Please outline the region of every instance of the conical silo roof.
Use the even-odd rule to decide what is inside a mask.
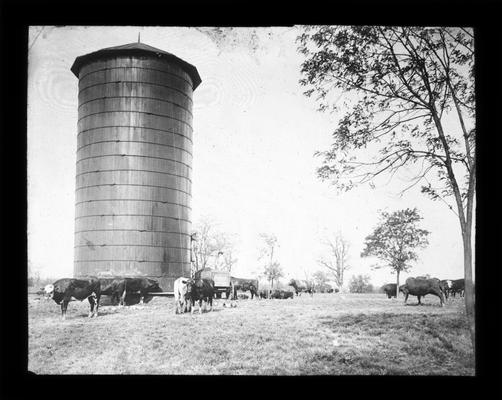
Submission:
[[[191,78],[193,83],[193,90],[195,90],[201,82],[201,79],[195,66],[170,53],[142,43],[136,42],[128,44],[101,49],[97,51],[80,56],[76,58],[70,70],[78,77],[81,67],[91,61],[99,59],[107,56],[122,55],[138,55],[153,54],[160,58],[162,58],[177,64],[187,72]]]

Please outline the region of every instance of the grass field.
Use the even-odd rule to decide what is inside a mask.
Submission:
[[[37,300],[38,296],[29,296],[29,362],[28,369],[38,374],[139,374],[312,375],[387,375],[474,375],[474,358],[462,298],[448,300],[444,308],[439,307],[439,300],[431,295],[422,300],[424,305],[416,307],[416,298],[411,296],[406,307],[402,300],[389,299],[383,294],[344,294],[338,293],[299,297],[292,300],[239,300],[237,308],[223,308],[220,300],[212,313],[175,315],[173,298],[156,297],[146,305],[120,308],[111,306],[101,306],[99,318],[88,319],[88,302],[70,302],[66,321],[60,321],[60,308],[53,301]]]

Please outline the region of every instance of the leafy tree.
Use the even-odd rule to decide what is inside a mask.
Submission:
[[[348,262],[348,253],[350,246],[348,241],[343,238],[342,234],[339,232],[332,238],[325,238],[324,243],[328,249],[327,255],[318,260],[319,264],[327,268],[331,273],[338,287],[341,288],[344,282],[344,275],[346,270],[350,269]]]
[[[351,280],[349,282],[349,289],[350,293],[369,293],[373,291],[373,286],[370,282],[370,277],[367,275],[359,275],[355,276],[352,276]]]
[[[267,279],[270,283],[272,289],[274,286],[274,281],[277,281],[280,277],[284,276],[284,274],[282,268],[279,263],[274,261],[274,262],[267,264],[264,268],[264,274]]]
[[[391,267],[391,273],[396,273],[397,277],[396,281],[398,289],[399,288],[399,277],[401,272],[410,270],[411,266],[410,262],[418,260],[418,257],[414,249],[424,247],[428,244],[427,237],[429,232],[423,229],[417,228],[417,223],[422,219],[418,213],[417,209],[407,209],[395,211],[393,213],[381,212],[380,222],[371,234],[365,238],[365,245],[361,257],[374,256],[385,262],[385,266]],[[373,268],[380,268],[383,266],[376,266]],[[397,296],[400,294],[397,290]]]
[[[302,65],[303,78],[299,82],[307,88],[306,96],[316,95],[320,110],[337,111],[346,110],[333,134],[331,149],[315,153],[324,160],[317,172],[321,179],[329,179],[341,190],[348,190],[359,184],[367,183],[374,187],[385,173],[393,176],[415,165],[414,172],[403,192],[420,183],[422,192],[434,199],[443,201],[458,216],[463,242],[466,311],[470,321],[471,339],[475,344],[473,286],[472,277],[472,245],[473,211],[476,176],[474,70],[474,37],[472,29],[445,27],[425,28],[421,27],[335,26],[308,27],[298,38],[299,50],[306,58]],[[332,98],[340,92],[354,95],[339,107]]]

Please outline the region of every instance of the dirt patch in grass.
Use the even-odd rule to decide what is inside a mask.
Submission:
[[[229,375],[368,374],[411,374],[474,375],[474,365],[462,301],[450,302],[443,308],[438,307],[432,299],[425,298],[425,306],[405,306],[401,300],[390,300],[381,295],[320,294],[312,298],[304,296],[286,300],[239,300],[237,308],[223,308],[220,300],[212,313],[175,315],[173,299],[157,297],[144,306],[116,307],[101,307],[99,318],[87,319],[88,303],[71,302],[68,308],[67,321],[61,321],[59,307],[52,301],[29,299],[29,370],[41,374],[221,374]]]

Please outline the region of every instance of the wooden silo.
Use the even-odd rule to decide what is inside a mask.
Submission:
[[[74,276],[93,275],[144,276],[156,278],[164,291],[172,291],[173,283],[178,276],[190,276],[191,187],[192,155],[192,95],[201,80],[195,67],[171,54],[141,43],[103,49],[77,58],[70,70],[79,78],[78,109],[78,128],[76,172],[76,199]]]

